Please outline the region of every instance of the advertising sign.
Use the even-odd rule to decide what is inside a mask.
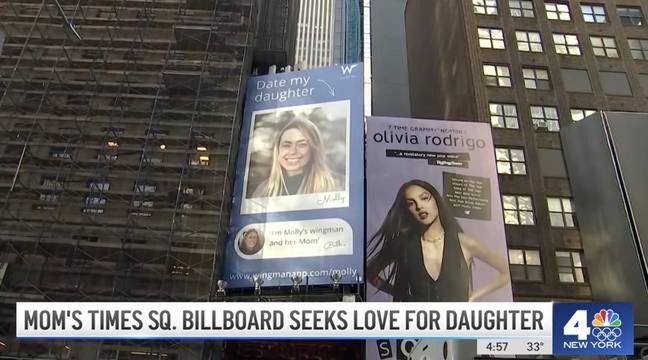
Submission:
[[[254,278],[261,278],[264,286],[292,285],[292,277],[299,276],[304,283],[313,284],[331,283],[333,274],[338,274],[340,283],[352,283],[362,278],[364,257],[363,232],[364,195],[363,190],[363,150],[362,67],[360,63],[305,71],[276,74],[251,78],[247,84],[245,108],[235,182],[230,231],[226,245],[225,280],[233,287],[254,287]]]
[[[367,183],[367,266],[366,277],[368,301],[428,302],[459,301],[511,301],[512,297],[505,236],[494,151],[489,125],[483,123],[372,117],[367,120],[366,176]],[[367,346],[367,359],[400,359],[408,357],[401,350],[421,351],[417,345],[408,339],[407,346],[392,341],[389,347],[385,342],[369,342]],[[395,349],[391,358],[379,349]]]

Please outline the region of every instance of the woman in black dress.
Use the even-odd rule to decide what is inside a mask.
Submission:
[[[477,240],[464,233],[446,203],[433,186],[423,180],[411,180],[401,186],[397,194],[395,201],[378,231],[371,239],[369,246],[369,257],[367,271],[367,279],[377,289],[392,295],[394,301],[473,301],[490,293],[507,284],[510,280],[507,261],[486,248]],[[478,289],[472,289],[471,266],[476,257],[498,271],[499,275]]]

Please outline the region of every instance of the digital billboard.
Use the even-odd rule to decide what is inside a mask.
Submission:
[[[331,275],[338,273],[341,283],[357,282],[363,275],[364,247],[362,242],[364,201],[363,190],[363,147],[362,68],[361,63],[254,77],[247,82],[245,109],[235,178],[231,224],[226,247],[224,278],[233,287],[254,287],[253,278],[262,278],[264,286],[292,285],[292,277],[299,276],[304,283],[313,284],[331,283]]]
[[[482,123],[382,117],[370,117],[367,121],[366,170],[367,186],[367,263],[366,276],[368,301],[425,302],[510,301],[512,297],[505,236],[494,149],[489,125]],[[421,351],[415,341],[369,342],[367,347],[368,359],[390,359],[380,349],[393,349],[394,360],[404,358],[403,352]],[[458,348],[452,344],[447,349]]]

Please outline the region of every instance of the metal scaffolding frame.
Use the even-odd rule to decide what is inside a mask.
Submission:
[[[0,279],[0,358],[103,359],[201,359],[215,357],[213,349],[200,342],[107,341],[91,343],[13,341],[15,301],[213,301],[226,227],[229,219],[230,173],[234,160],[244,78],[249,71],[257,11],[254,0],[98,0],[86,5],[79,0],[0,0],[0,29],[6,36],[0,59],[0,266],[5,269]]]

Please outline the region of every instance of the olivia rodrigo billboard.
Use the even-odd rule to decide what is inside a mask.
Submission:
[[[512,301],[512,296],[501,201],[499,191],[495,154],[489,124],[480,123],[401,118],[371,117],[367,120],[366,168],[367,190],[367,260],[366,277],[368,301],[431,302],[483,301]],[[422,342],[410,339],[405,341],[383,340],[367,342],[367,359],[402,359],[425,350],[443,352],[444,359],[463,359],[471,345],[454,342]]]

